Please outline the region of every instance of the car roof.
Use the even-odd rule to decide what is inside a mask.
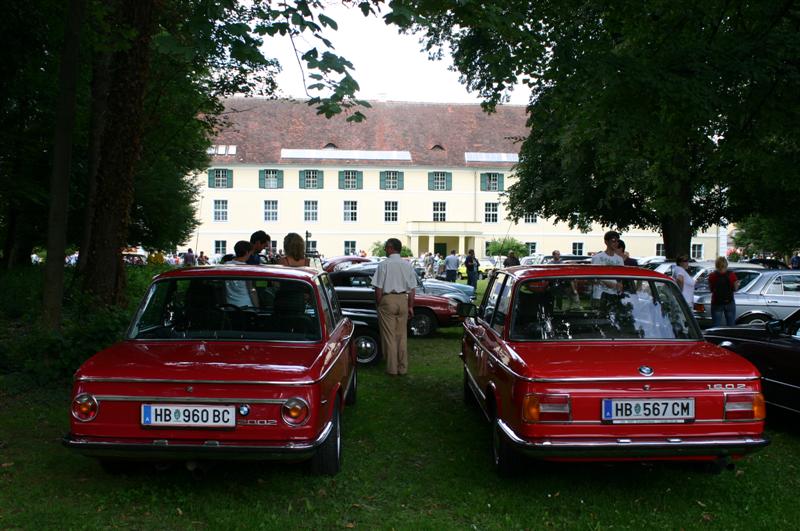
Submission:
[[[503,270],[503,272],[521,280],[536,278],[571,276],[577,277],[584,276],[614,276],[643,278],[670,279],[666,275],[644,268],[628,266],[613,266],[586,264],[557,264],[552,265],[514,266]]]
[[[179,278],[222,277],[264,277],[293,279],[310,281],[321,272],[307,267],[294,267],[275,265],[218,265],[212,266],[181,268],[168,271],[157,276],[155,280]]]

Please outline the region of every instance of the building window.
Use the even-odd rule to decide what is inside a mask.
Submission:
[[[269,189],[277,189],[280,187],[279,182],[279,174],[278,170],[265,170],[264,175],[264,188]]]
[[[356,171],[352,171],[346,170],[348,171],[344,171],[344,184],[343,189],[347,189],[352,190],[358,188],[358,174]]]
[[[214,221],[228,221],[228,200],[214,200],[213,205]]]
[[[534,214],[525,214],[524,219],[524,223],[530,224],[537,223],[537,216]]]
[[[385,201],[384,218],[384,222],[398,222],[398,201]]]
[[[304,221],[318,221],[318,201],[314,200],[305,200],[304,203]]]
[[[264,221],[278,221],[278,200],[264,200]]]
[[[271,239],[269,242],[269,248],[270,254],[274,256],[277,255],[278,246],[278,241],[275,239]]]
[[[526,242],[527,249],[528,255],[531,255],[536,254],[537,250],[537,243],[535,242]]]
[[[490,243],[492,242],[487,241],[485,242],[484,243],[484,256],[491,256],[489,255],[489,251]]]
[[[395,190],[399,189],[398,171],[387,171],[383,173],[385,174],[384,183],[384,189],[391,190]]]
[[[498,215],[499,203],[493,202],[486,202],[485,205],[485,223],[498,223]]]
[[[447,176],[445,172],[433,172],[433,190],[447,190]]]
[[[305,180],[305,184],[304,188],[309,189],[314,189],[318,188],[319,177],[318,170],[304,170]]]
[[[356,252],[356,241],[346,241],[348,240],[344,241],[344,255],[354,255]]]
[[[309,254],[315,255],[317,252],[317,241],[315,240],[307,240],[306,243],[306,253]]]
[[[227,169],[215,169],[213,175],[214,179],[213,180],[215,188],[227,188]]]
[[[433,202],[433,222],[446,222],[446,202]]]
[[[345,222],[353,222],[357,221],[357,201],[344,201],[344,218],[343,218]]]
[[[581,242],[573,242],[572,245],[572,254],[575,255],[583,255],[584,249],[584,244]]]
[[[695,259],[696,260],[702,260],[703,258],[703,244],[691,244],[691,258]]]
[[[655,251],[656,256],[666,256],[665,248],[665,244],[661,243],[657,243],[656,246],[656,253]]]
[[[499,185],[500,175],[497,173],[487,173],[487,191],[499,191],[500,189]]]
[[[214,243],[214,253],[217,255],[223,255],[227,254],[227,249],[226,240],[215,240]]]

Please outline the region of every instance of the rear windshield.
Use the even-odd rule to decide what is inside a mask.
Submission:
[[[318,341],[321,337],[319,314],[312,285],[297,280],[252,278],[227,278],[212,278],[173,279],[160,281],[152,285],[129,331],[129,339],[271,340],[279,341]]]
[[[696,324],[677,287],[671,282],[649,279],[581,277],[530,280],[520,285],[514,299],[510,336],[515,340],[572,340],[681,339],[698,340],[701,336]]]

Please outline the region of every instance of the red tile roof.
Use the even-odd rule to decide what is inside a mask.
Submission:
[[[322,149],[331,143],[341,150],[407,151],[411,153],[411,161],[393,161],[384,165],[395,167],[409,166],[454,167],[511,167],[510,163],[489,162],[485,163],[465,163],[465,152],[498,153],[518,153],[520,145],[516,140],[527,135],[525,106],[499,105],[496,113],[487,114],[476,104],[456,104],[389,102],[370,102],[372,108],[360,109],[368,118],[360,123],[348,123],[345,116],[336,116],[330,119],[320,116],[303,101],[273,100],[254,98],[231,98],[225,102],[226,116],[231,125],[220,133],[214,143],[238,146],[236,155],[211,157],[214,165],[236,163],[256,164],[279,163],[299,163],[299,159],[281,159],[281,149]],[[373,165],[384,164],[379,161],[349,160],[301,159],[320,164],[328,162],[340,166],[363,164]],[[431,149],[438,144],[443,150]]]

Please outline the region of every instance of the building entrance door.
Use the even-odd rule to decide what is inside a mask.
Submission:
[[[434,255],[438,253],[439,254],[443,257],[447,255],[447,247],[446,243],[434,243]]]

